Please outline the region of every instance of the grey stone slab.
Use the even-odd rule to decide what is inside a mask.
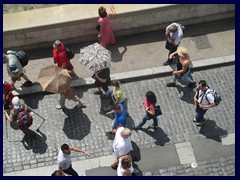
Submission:
[[[235,155],[235,145],[224,146],[220,143],[212,140],[206,139],[202,140],[196,140],[191,142],[194,153],[197,161],[202,161],[212,159],[216,159],[220,157],[225,157]],[[225,159],[224,162],[226,161]]]
[[[116,176],[117,174],[117,172],[116,171],[111,169],[111,167],[99,167],[101,168],[97,168],[89,170],[86,171],[86,176]]]

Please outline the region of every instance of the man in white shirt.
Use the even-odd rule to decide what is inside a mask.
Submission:
[[[116,159],[112,165],[110,166],[114,169],[117,169],[118,163],[119,156],[120,157],[126,155],[130,155],[130,152],[133,150],[130,137],[131,135],[131,130],[127,128],[121,127],[119,127],[116,132],[115,138],[113,142],[113,150],[115,154]]]
[[[90,152],[81,150],[80,148],[74,147],[70,147],[66,144],[64,144],[61,146],[61,150],[60,148],[57,161],[58,162],[59,170],[60,170],[67,174],[74,176],[78,176],[78,174],[72,167],[71,155],[70,154],[72,150],[76,152],[80,152],[86,154],[84,155],[90,156]]]
[[[168,55],[168,60],[162,64],[165,66],[169,65],[173,62],[173,58],[169,56],[171,54],[177,50],[177,48],[179,45],[183,36],[183,31],[180,24],[176,23],[173,23],[166,27],[166,29],[165,34],[167,38],[165,48],[169,50],[169,54]]]
[[[196,122],[197,126],[202,126],[206,121],[206,119],[204,119],[204,115],[208,109],[214,107],[215,105],[214,101],[214,97],[212,93],[209,93],[210,90],[205,80],[200,80],[198,84],[198,88],[194,97],[194,101],[196,106],[195,112],[196,110],[196,116],[193,122]]]

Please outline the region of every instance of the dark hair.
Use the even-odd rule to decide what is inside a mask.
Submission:
[[[113,110],[120,110],[121,108],[119,104],[114,104],[113,106]]]
[[[202,84],[203,87],[207,86],[207,84],[205,80],[201,80],[197,83],[200,84]]]
[[[98,8],[98,13],[101,18],[103,18],[107,16],[106,8],[105,8],[102,6]]]
[[[119,89],[120,85],[120,82],[117,80],[112,80],[111,83],[112,85],[118,87]]]
[[[61,170],[57,170],[53,172],[51,176],[64,176],[63,172]]]
[[[156,101],[156,96],[155,95],[152,91],[148,91],[146,94],[146,97],[149,103],[151,103],[155,104],[157,100]]]
[[[62,151],[67,150],[69,150],[69,146],[67,144],[63,144],[61,147],[61,149]]]

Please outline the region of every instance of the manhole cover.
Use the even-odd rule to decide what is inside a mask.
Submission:
[[[196,43],[198,50],[203,49],[211,48],[211,46],[208,39],[207,35],[200,35],[202,36],[198,36],[194,37],[194,40]]]

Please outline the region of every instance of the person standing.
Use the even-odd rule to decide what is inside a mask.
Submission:
[[[113,110],[105,114],[110,115],[115,112],[115,116],[114,120],[112,124],[112,133],[115,133],[118,128],[121,127],[125,127],[126,125],[126,111],[124,106],[122,105],[124,104],[114,104],[113,106]]]
[[[110,69],[108,68],[106,68],[101,70],[96,71],[92,77],[93,78],[95,79],[95,84],[94,82],[95,86],[99,89],[93,92],[94,94],[103,95],[102,89],[105,93],[109,90],[108,86],[109,86],[111,82],[110,73]]]
[[[145,112],[146,112],[143,118],[142,119],[134,129],[134,130],[138,130],[143,128],[142,127],[146,122],[148,120],[153,119],[153,123],[152,126],[155,130],[156,129],[158,128],[158,121],[156,116],[155,115],[155,109],[156,103],[157,101],[156,96],[153,91],[148,91],[145,96],[146,96],[145,100],[141,103],[142,106],[143,104],[145,108]]]
[[[59,170],[60,170],[67,174],[74,176],[78,176],[78,174],[72,167],[71,155],[71,151],[80,152],[88,156],[90,156],[90,152],[81,150],[80,148],[76,147],[71,147],[67,144],[63,144],[61,147],[61,149],[59,151],[57,160],[59,168]]]
[[[116,160],[114,162],[111,166],[113,169],[117,169],[118,165],[119,158],[125,155],[130,155],[131,151],[133,151],[133,150],[130,137],[131,135],[131,130],[127,128],[121,127],[119,127],[116,132],[116,134],[113,143],[113,149],[115,156]]]
[[[169,56],[171,54],[176,51],[180,43],[183,36],[183,31],[180,24],[176,23],[173,23],[166,27],[165,34],[167,38],[165,47],[168,51],[169,49],[168,58],[168,60],[162,64],[165,66],[172,64],[173,60],[171,56]]]
[[[98,12],[99,16],[98,23],[100,25],[100,29],[99,32],[98,37],[100,40],[100,45],[102,45],[104,47],[109,44],[114,44],[116,43],[115,39],[110,22],[110,15],[115,15],[115,9],[113,5],[111,5],[110,8],[112,13],[110,14],[106,12],[106,8],[102,6],[98,8]]]
[[[74,68],[70,61],[71,60],[67,57],[67,53],[65,45],[60,40],[56,40],[53,44],[53,54],[54,62],[56,62],[58,67],[65,69],[66,69],[71,72],[69,74],[72,76],[76,76],[75,71],[74,73]]]
[[[208,109],[214,107],[215,105],[214,101],[214,97],[212,93],[209,93],[210,89],[207,85],[206,81],[204,80],[200,80],[198,83],[198,87],[194,97],[194,102],[196,106],[195,112],[196,110],[196,115],[193,121],[194,122],[196,122],[197,126],[202,126],[206,121],[206,119],[204,117],[204,116]]]
[[[25,73],[24,75],[24,71],[23,67],[17,57],[13,54],[7,54],[9,55],[3,54],[3,62],[6,63],[6,67],[8,75],[11,77],[12,83],[10,83],[14,86],[16,82],[16,81],[20,81],[22,77],[25,81],[26,82],[22,85],[24,86],[32,86],[33,84],[26,75]]]
[[[173,53],[169,56],[177,56],[179,57],[175,71],[173,71],[173,78],[172,82],[167,83],[166,87],[175,87],[176,85],[176,81],[177,79],[183,83],[184,84],[188,85],[190,89],[196,85],[196,82],[194,81],[189,77],[190,73],[190,64],[191,62],[189,54],[187,49],[183,47],[179,47],[176,52]]]

